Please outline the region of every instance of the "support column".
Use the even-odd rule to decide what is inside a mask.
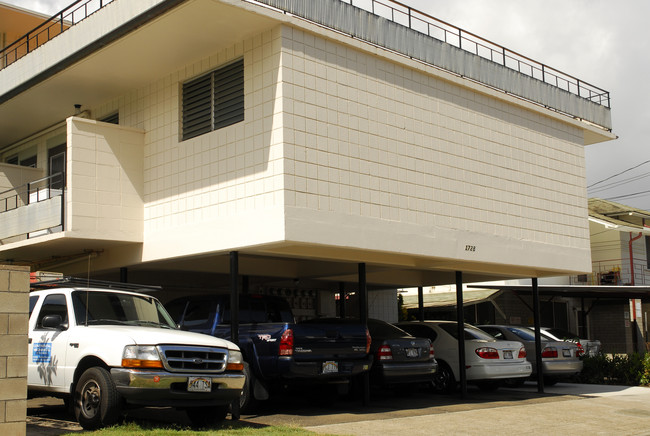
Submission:
[[[366,263],[359,263],[358,268],[358,279],[359,283],[358,290],[359,296],[358,300],[359,304],[359,315],[360,319],[363,324],[367,324],[368,318],[368,299],[367,294],[366,271]]]
[[[120,271],[120,282],[123,283],[128,283],[128,268],[126,267],[120,267],[119,273]]]
[[[362,324],[367,325],[368,319],[368,299],[367,294],[366,271],[366,263],[359,263],[358,268],[358,290],[359,296],[358,300],[359,304],[360,320]],[[363,405],[368,405],[370,397],[370,386],[369,371],[364,371],[361,376],[362,402]]]
[[[418,290],[418,318],[420,322],[424,321],[424,312],[423,291],[423,287],[419,285]]]
[[[460,383],[460,388],[461,398],[465,398],[467,394],[466,364],[465,351],[464,319],[463,300],[463,286],[462,271],[456,271],[456,283],[457,305],[457,322],[458,348]]]
[[[532,278],[533,313],[534,317],[535,345],[537,376],[538,393],[544,393],[543,371],[542,364],[541,334],[540,307],[539,300],[538,279],[536,278]]]
[[[343,282],[339,282],[339,315],[342,319],[346,317],[346,298],[345,283]]]
[[[230,275],[231,293],[230,297],[231,317],[231,341],[238,345],[239,345],[239,265],[238,252],[233,250],[230,254]],[[231,403],[231,412],[232,420],[239,420],[240,416],[240,406],[238,398]]]

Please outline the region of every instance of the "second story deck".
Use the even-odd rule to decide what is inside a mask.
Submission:
[[[420,62],[517,97],[609,131],[611,130],[610,99],[609,92],[563,72],[534,60],[398,2],[390,0],[321,0],[317,2],[306,2],[299,0],[222,0],[223,4],[263,6],[287,16],[296,17]],[[42,46],[118,0],[78,0],[0,51],[0,69],[9,69],[25,57],[36,56]],[[134,28],[134,24],[150,20],[165,11],[188,2],[188,0],[152,0],[138,4],[133,11],[135,15],[115,29],[108,28],[96,34],[97,41],[84,41],[72,57],[86,56],[92,52],[92,43],[100,41],[100,47]],[[4,80],[5,86],[0,85],[0,104],[33,85],[60,71],[64,58],[49,63],[41,61],[35,64],[43,71],[28,71],[34,76],[24,81]],[[0,77],[7,77],[7,71],[0,71]]]

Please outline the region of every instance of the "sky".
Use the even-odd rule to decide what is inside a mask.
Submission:
[[[403,3],[434,17],[610,92],[613,130],[618,139],[588,146],[586,150],[586,163],[588,195],[610,200],[650,211],[650,148],[645,148],[650,141],[650,103],[644,100],[650,96],[650,80],[646,76],[650,70],[650,37],[644,33],[647,18],[650,14],[650,1],[645,0],[500,0],[399,0]],[[73,2],[72,0],[1,0],[21,7],[48,14],[54,14]]]

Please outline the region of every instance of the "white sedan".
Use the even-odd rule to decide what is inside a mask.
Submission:
[[[502,382],[509,379],[526,378],[532,374],[532,365],[527,361],[525,348],[521,342],[496,340],[495,338],[475,327],[465,324],[465,347],[466,377],[467,381],[476,384],[481,390],[493,390],[498,388]],[[428,338],[432,341],[439,367],[437,372],[434,376],[434,388],[440,392],[450,393],[455,390],[460,376],[458,357],[457,323],[453,321],[425,321],[421,322],[402,322],[395,325],[415,336]]]

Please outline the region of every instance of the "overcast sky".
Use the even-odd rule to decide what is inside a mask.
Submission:
[[[650,193],[625,197],[621,196],[650,191],[650,161],[650,149],[646,148],[650,139],[650,106],[646,99],[650,97],[650,79],[646,76],[650,70],[650,38],[645,34],[646,22],[650,14],[650,1],[645,0],[500,0],[400,0],[405,4],[577,78],[610,92],[612,109],[613,131],[620,139],[587,147],[587,184],[591,185],[615,175],[621,174],[589,189],[589,195],[608,199],[650,211]],[[26,8],[52,15],[70,4],[73,0],[1,0]],[[604,190],[597,190],[613,183],[619,184]],[[636,169],[626,171],[638,165]]]

